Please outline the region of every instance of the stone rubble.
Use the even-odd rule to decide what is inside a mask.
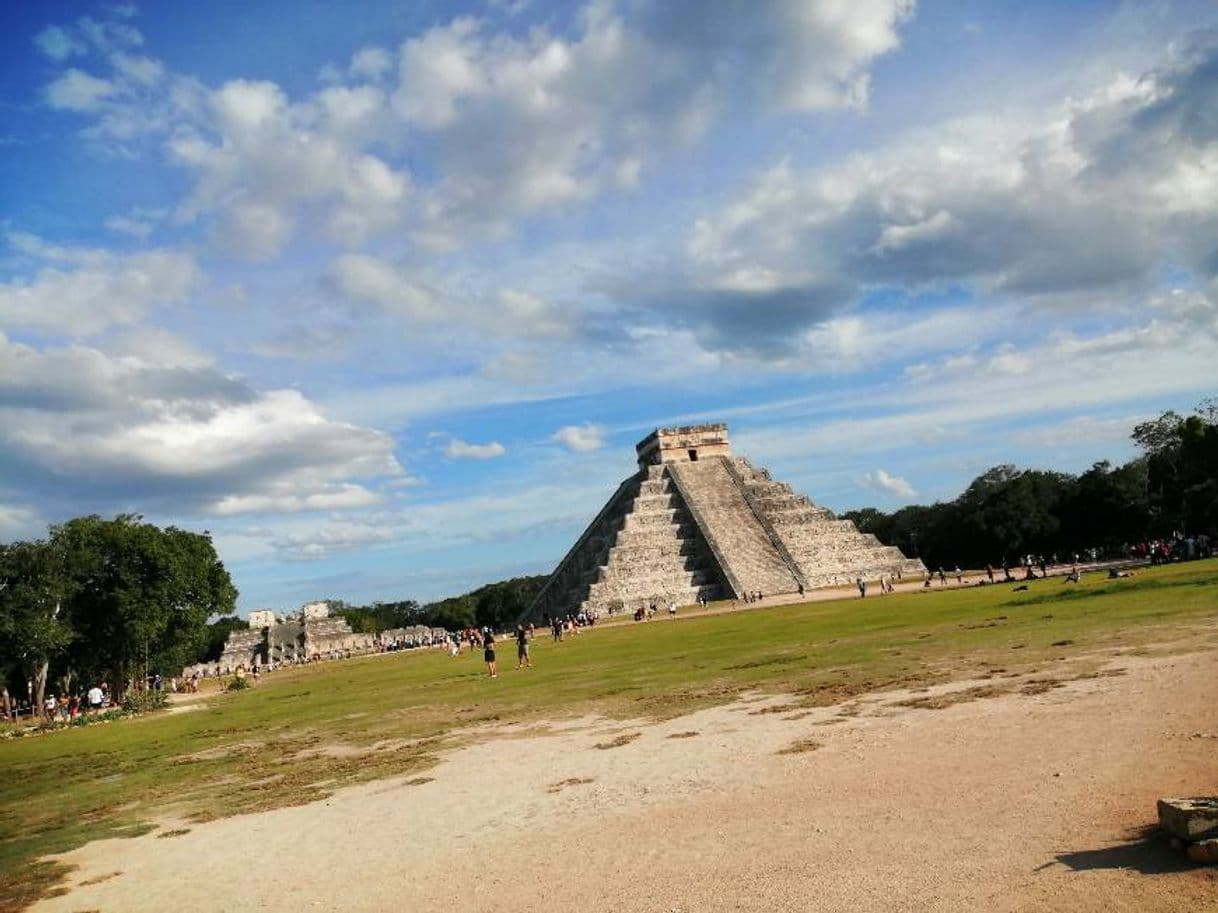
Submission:
[[[1218,797],[1164,798],[1158,801],[1158,814],[1161,829],[1171,837],[1173,847],[1184,850],[1190,860],[1197,863],[1210,864],[1218,863]]]

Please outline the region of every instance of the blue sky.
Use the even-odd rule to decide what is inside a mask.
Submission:
[[[39,3],[8,10],[0,62],[0,539],[32,536],[77,513],[129,511],[212,534],[248,609],[334,596],[351,600],[445,595],[512,574],[547,572],[633,464],[633,443],[657,425],[726,419],[738,450],[832,509],[951,498],[976,474],[1001,461],[1076,471],[1099,459],[1126,460],[1132,423],[1218,391],[1218,13],[1212,3],[917,3],[910,0],[548,4],[502,0],[486,3]]]

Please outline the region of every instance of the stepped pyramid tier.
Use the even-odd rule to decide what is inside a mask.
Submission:
[[[731,451],[726,424],[709,424],[655,430],[636,446],[639,471],[625,479],[562,560],[524,617],[536,621],[592,609],[603,612],[630,610],[653,603],[690,603],[702,598],[740,598],[753,591],[773,595],[879,577],[925,574],[923,563],[858,531],[850,521],[840,520]]]

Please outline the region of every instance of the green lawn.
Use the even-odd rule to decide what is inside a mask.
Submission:
[[[1110,581],[1095,573],[1079,587],[1055,579],[1033,582],[1028,592],[1013,593],[1011,585],[913,593],[768,608],[699,617],[698,609],[685,609],[676,622],[666,618],[593,630],[554,646],[539,630],[532,671],[516,672],[514,643],[500,645],[500,678],[488,680],[479,653],[454,659],[439,651],[392,654],[280,671],[250,691],[216,696],[197,711],[147,717],[0,742],[0,911],[17,908],[56,872],[29,864],[43,854],[70,849],[96,837],[145,831],[151,818],[171,814],[194,821],[316,799],[343,784],[426,770],[440,749],[472,737],[470,723],[541,720],[593,712],[619,717],[669,717],[755,690],[790,693],[796,703],[826,703],[879,687],[966,677],[999,667],[1024,670],[1049,660],[1160,641],[1203,630],[1212,644],[1214,628],[1201,626],[1218,618],[1218,560],[1140,571],[1135,579]]]

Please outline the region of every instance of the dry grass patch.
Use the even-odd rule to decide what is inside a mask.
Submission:
[[[42,861],[30,864],[16,872],[0,877],[0,913],[18,913],[41,899],[59,896],[69,892],[64,882],[74,867],[63,863]]]
[[[122,875],[122,871],[114,871],[103,874],[81,881],[79,886],[90,886],[100,884]]]
[[[640,732],[632,732],[619,735],[608,741],[595,744],[593,747],[600,750],[606,750],[621,747],[629,744],[639,738],[643,734]]]
[[[986,685],[921,697],[911,698],[895,702],[895,706],[917,709],[943,709],[957,704],[970,702],[976,700],[995,697],[1010,693],[1007,687],[990,685]]]
[[[681,732],[673,733],[667,736],[668,739],[685,739],[695,737],[701,734],[697,731],[685,731]]]
[[[171,838],[185,835],[190,833],[192,829],[186,828],[177,828],[165,831],[157,834],[157,838],[160,839]]]
[[[549,785],[546,791],[551,794],[556,794],[569,787],[589,784],[594,782],[594,778],[568,778]]]
[[[776,754],[783,755],[800,754],[814,751],[823,747],[822,743],[810,738],[805,738],[794,741],[789,745],[779,750]]]

